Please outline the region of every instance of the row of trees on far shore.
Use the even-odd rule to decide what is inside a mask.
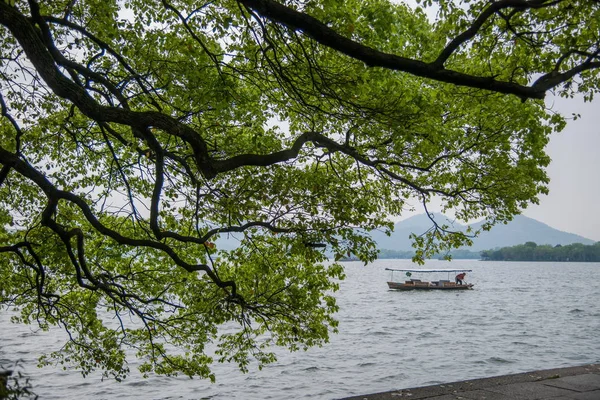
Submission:
[[[453,250],[447,254],[436,254],[430,258],[442,258],[447,255],[454,259],[480,259],[488,261],[547,261],[600,262],[600,242],[590,245],[586,245],[579,243],[567,245],[538,245],[534,242],[526,242],[525,244],[484,251],[472,251],[464,249]],[[379,249],[378,259],[409,259],[415,256],[415,252],[411,250],[401,250]],[[345,260],[357,260],[357,257],[350,257]]]
[[[454,259],[480,259],[480,252],[476,251],[472,251],[464,249],[456,249],[446,253],[440,253],[432,255],[431,258],[442,258],[447,255]],[[410,259],[414,257],[415,253],[413,250],[400,250],[380,249],[378,256],[379,259]]]
[[[481,258],[484,260],[497,261],[561,261],[584,262],[600,262],[600,242],[590,245],[585,245],[578,243],[563,246],[559,245],[554,246],[548,245],[538,245],[533,242],[526,242],[525,244],[493,250],[481,251]]]

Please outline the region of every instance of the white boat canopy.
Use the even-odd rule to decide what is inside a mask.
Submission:
[[[385,268],[385,270],[394,271],[410,272],[421,273],[426,273],[445,272],[451,273],[458,272],[472,272],[472,270],[468,269],[399,269]]]

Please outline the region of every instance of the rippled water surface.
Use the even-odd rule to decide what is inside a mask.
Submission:
[[[324,347],[296,353],[278,351],[280,361],[259,371],[255,368],[248,374],[240,374],[234,365],[216,365],[217,383],[181,378],[154,377],[144,380],[135,373],[124,382],[103,381],[96,375],[83,379],[78,373],[51,368],[36,369],[36,359],[42,352],[56,350],[63,339],[60,333],[36,333],[29,327],[10,324],[6,313],[0,314],[0,363],[23,358],[26,373],[33,375],[32,382],[41,399],[234,399],[263,399],[314,398],[329,399],[431,384],[535,370],[600,362],[600,263],[498,263],[456,260],[449,264],[441,261],[428,261],[426,268],[473,268],[466,281],[475,284],[475,290],[464,292],[394,292],[387,289],[388,272],[385,267],[412,268],[408,260],[381,260],[365,268],[359,263],[346,263],[347,277],[337,295],[341,309],[338,315],[340,332]]]

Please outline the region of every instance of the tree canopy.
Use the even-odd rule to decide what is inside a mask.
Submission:
[[[427,207],[434,198],[463,221],[486,218],[485,228],[506,221],[547,191],[545,144],[550,134],[563,128],[566,120],[544,104],[546,93],[570,97],[580,92],[589,101],[599,89],[600,45],[600,3],[590,0],[425,1],[415,7],[383,0],[225,0],[207,1],[175,0],[1,0],[0,11],[0,303],[20,310],[16,322],[63,327],[69,335],[65,346],[45,356],[41,362],[72,365],[87,373],[96,369],[119,380],[128,374],[127,354],[141,359],[143,373],[180,374],[215,379],[209,367],[215,361],[234,361],[244,371],[253,359],[260,365],[273,361],[272,345],[294,350],[324,343],[336,328],[334,293],[344,272],[337,260],[352,253],[367,263],[377,255],[367,231],[392,228],[392,221],[410,207]],[[436,224],[427,235],[414,237],[418,258],[469,243],[469,236]],[[222,238],[236,238],[238,247],[226,251],[219,243]]]

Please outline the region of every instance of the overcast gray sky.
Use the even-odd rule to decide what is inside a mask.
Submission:
[[[579,99],[555,99],[549,98],[548,104],[555,102],[553,108],[565,115],[576,113],[581,114],[581,119],[568,121],[567,127],[560,133],[552,135],[547,151],[552,159],[547,171],[551,181],[549,186],[550,194],[542,197],[539,205],[531,205],[523,214],[560,230],[578,234],[593,240],[600,241],[600,210],[598,206],[600,198],[600,112],[600,99],[588,104]]]

